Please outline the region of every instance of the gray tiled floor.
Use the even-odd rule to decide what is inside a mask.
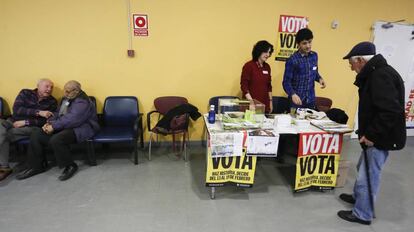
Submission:
[[[377,205],[377,218],[371,226],[364,226],[346,222],[337,218],[336,211],[350,207],[339,201],[337,196],[343,191],[349,192],[352,188],[359,148],[355,140],[344,142],[343,156],[353,163],[345,188],[326,192],[308,192],[297,194],[292,193],[286,173],[290,164],[280,165],[268,160],[260,161],[256,174],[256,183],[252,189],[240,189],[229,187],[217,189],[217,200],[210,200],[207,190],[204,186],[205,159],[204,148],[194,145],[190,147],[191,159],[188,163],[176,158],[167,148],[157,148],[152,161],[145,160],[140,153],[140,163],[137,167],[125,158],[126,152],[99,159],[99,165],[95,167],[81,165],[79,173],[67,182],[61,182],[56,179],[60,172],[56,167],[45,173],[23,181],[16,181],[13,175],[0,185],[0,232],[97,231],[103,232],[124,231],[156,232],[171,231],[189,232],[198,231],[228,232],[233,231],[319,231],[413,231],[410,227],[414,225],[414,183],[411,179],[414,175],[414,138],[409,138],[407,147],[402,151],[392,153],[383,173],[383,182]]]

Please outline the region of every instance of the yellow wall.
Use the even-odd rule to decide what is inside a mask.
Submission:
[[[37,79],[45,77],[55,80],[55,96],[61,97],[63,84],[70,79],[80,80],[87,94],[97,96],[99,111],[106,96],[113,95],[134,95],[139,98],[141,110],[145,113],[153,109],[153,98],[163,95],[183,95],[206,113],[208,97],[218,95],[240,95],[239,86],[240,71],[243,64],[250,59],[251,48],[256,41],[265,39],[276,45],[276,34],[280,13],[310,17],[310,27],[314,32],[314,50],[319,53],[320,73],[326,80],[329,87],[325,90],[317,89],[317,95],[331,97],[334,101],[334,107],[345,109],[352,119],[355,111],[356,101],[356,90],[353,85],[354,75],[349,69],[347,62],[340,59],[357,42],[370,39],[371,34],[370,27],[375,20],[387,20],[392,21],[403,19],[413,22],[414,1],[404,0],[391,2],[387,0],[364,1],[358,0],[305,1],[253,0],[131,0],[132,13],[147,13],[149,17],[149,37],[133,37],[133,46],[136,51],[136,58],[128,58],[126,54],[128,47],[128,32],[125,0],[0,0],[0,95],[11,105],[20,88],[33,88]],[[284,63],[274,61],[273,56],[270,61],[275,96],[284,94],[281,85]],[[202,119],[193,124],[191,139],[197,140],[201,139]],[[333,19],[339,20],[340,24],[337,30],[330,29],[330,24]]]

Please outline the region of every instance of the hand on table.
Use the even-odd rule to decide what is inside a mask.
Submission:
[[[292,100],[295,105],[302,105],[302,103],[301,99],[297,94],[293,94],[292,96]]]

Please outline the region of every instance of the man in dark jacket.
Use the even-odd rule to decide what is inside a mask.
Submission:
[[[357,168],[359,172],[354,186],[354,190],[353,194],[341,194],[340,197],[343,201],[354,204],[352,211],[339,211],[338,216],[347,221],[369,225],[373,217],[373,208],[374,200],[379,190],[381,171],[387,159],[389,150],[397,150],[401,149],[405,146],[406,136],[406,130],[404,104],[404,84],[402,79],[396,70],[389,65],[381,54],[376,54],[375,45],[369,42],[361,42],[352,48],[352,50],[342,59],[348,59],[352,70],[357,73],[355,84],[358,88],[359,98],[358,127],[358,135],[362,148],[366,150],[366,161],[362,152]]]
[[[86,94],[81,89],[81,85],[76,81],[70,81],[64,85],[64,97],[58,112],[55,113],[41,129],[39,128],[30,135],[30,145],[28,150],[29,168],[17,175],[17,179],[25,179],[45,171],[45,168],[43,164],[45,159],[44,146],[50,145],[54,152],[59,168],[64,168],[63,173],[59,176],[59,180],[64,181],[72,177],[78,169],[77,165],[73,160],[69,148],[70,144],[78,143],[86,140],[92,137],[99,129],[98,121],[95,107]]]

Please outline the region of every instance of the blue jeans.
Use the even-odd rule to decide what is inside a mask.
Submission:
[[[360,219],[367,221],[371,221],[373,217],[373,210],[371,205],[370,200],[368,189],[368,182],[366,172],[365,161],[363,151],[362,152],[359,161],[357,165],[358,175],[354,187],[354,191],[353,195],[356,201],[353,210],[353,214]],[[387,159],[388,155],[388,151],[384,150],[380,150],[374,147],[368,147],[367,152],[368,166],[372,193],[374,202],[380,186],[381,171]]]

